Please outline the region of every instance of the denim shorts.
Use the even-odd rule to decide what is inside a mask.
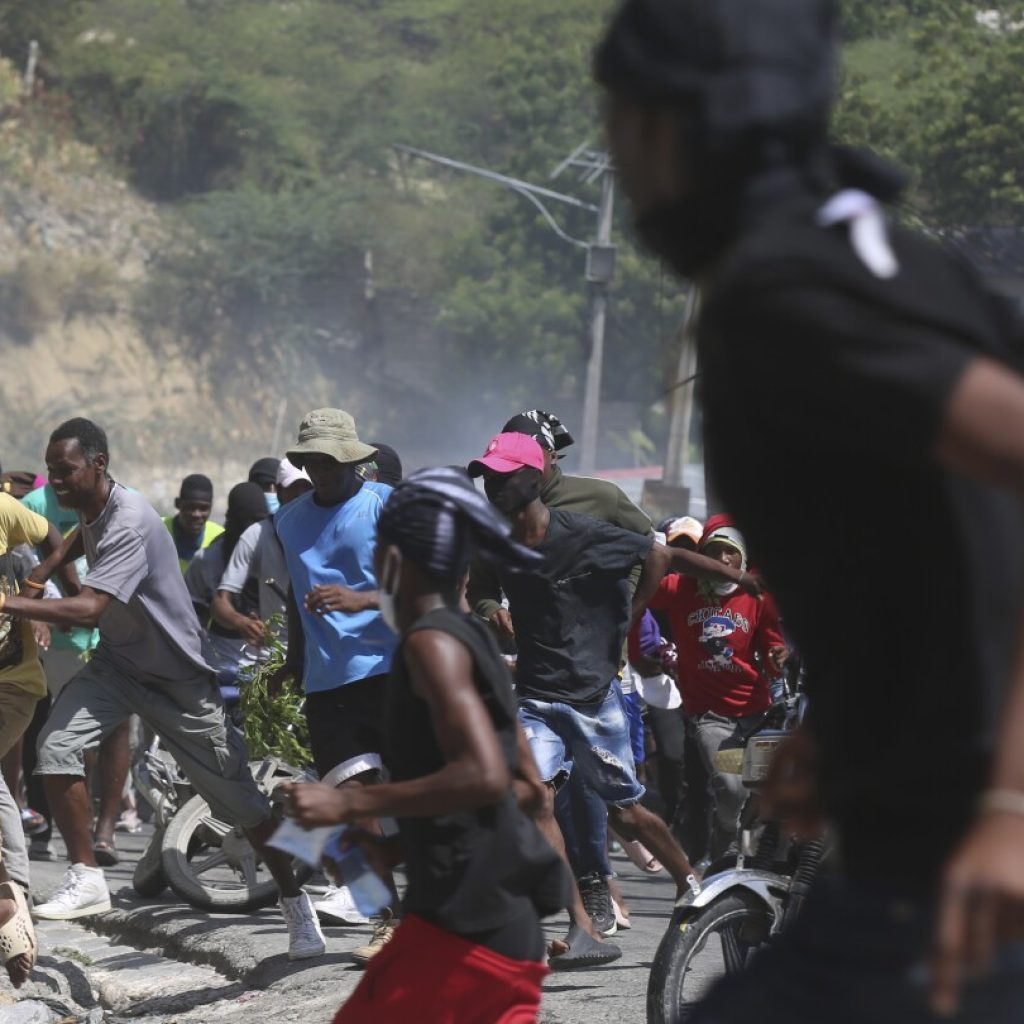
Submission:
[[[588,786],[608,805],[627,806],[637,803],[645,793],[645,787],[637,780],[631,747],[629,723],[618,687],[612,685],[601,700],[579,706],[526,698],[519,702],[519,718],[544,781],[557,785],[562,784],[572,771],[580,772]]]
[[[623,705],[629,722],[630,739],[634,762],[637,766],[645,763],[646,757],[645,732],[643,717],[643,702],[639,693],[633,691],[622,694]]]

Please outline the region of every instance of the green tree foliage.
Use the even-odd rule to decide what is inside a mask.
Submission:
[[[399,161],[391,145],[401,141],[546,184],[552,169],[582,141],[601,142],[597,100],[589,75],[590,54],[605,12],[590,0],[496,2],[492,0],[308,0],[302,3],[237,0],[154,3],[149,0],[86,0],[55,43],[61,85],[71,98],[80,133],[127,169],[139,190],[178,209],[183,227],[182,243],[161,255],[160,271],[139,307],[152,323],[170,325],[205,346],[212,338],[259,329],[264,337],[316,346],[345,305],[347,326],[372,333],[371,313],[358,309],[366,252],[372,252],[376,303],[432,322],[450,384],[452,365],[486,392],[490,380],[508,402],[508,369],[526,401],[535,382],[568,399],[577,397],[586,355],[584,253],[557,239],[532,206],[501,189],[421,163]],[[608,394],[614,398],[651,399],[653,377],[672,362],[666,350],[681,307],[679,290],[625,241],[609,330]],[[593,237],[594,216],[567,209],[556,211],[563,228],[580,239]],[[569,175],[554,186],[596,202],[598,189]],[[629,231],[627,211],[621,209],[618,237]]]
[[[44,56],[52,52],[53,46],[62,33],[62,27],[77,16],[87,0],[5,0],[0,5],[0,54],[14,62],[16,66],[23,67],[28,54],[30,42],[34,40],[39,43]]]
[[[1024,214],[1024,145],[1021,131],[1024,120],[1024,95],[1019,78],[1024,52],[1024,4],[988,2],[983,9],[961,0],[923,0],[919,2],[850,4],[857,40],[846,49],[842,101],[836,121],[838,135],[848,140],[873,146],[909,168],[915,182],[913,201],[921,219],[936,226],[1018,224]]]
[[[541,392],[566,401],[578,397],[587,346],[583,252],[558,240],[529,203],[499,188],[396,155],[391,143],[403,142],[543,183],[566,154],[584,139],[600,145],[598,99],[589,74],[590,52],[612,0],[300,0],[39,0],[0,6],[4,44],[16,50],[38,35],[44,43],[50,86],[68,94],[78,131],[127,171],[138,188],[178,212],[181,240],[162,253],[139,314],[207,349],[231,337],[259,346],[289,346],[321,364],[353,337],[367,365],[399,344],[433,346],[441,391],[464,384],[484,403],[498,395],[507,405],[513,380],[524,402]],[[996,17],[979,24],[976,4],[960,0],[858,0],[843,5],[844,61],[835,133],[846,141],[871,145],[911,169],[916,216],[932,224],[1017,223],[1024,208],[1024,100],[1018,78],[1024,52],[1024,4],[987,0]],[[681,311],[680,287],[631,245],[628,213],[621,202],[615,234],[621,246],[609,325],[605,397],[656,403],[671,377],[671,338]],[[563,228],[579,239],[593,236],[593,215],[568,209],[556,211]],[[595,203],[598,189],[569,175],[555,185]]]

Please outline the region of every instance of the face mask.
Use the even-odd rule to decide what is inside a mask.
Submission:
[[[397,594],[400,584],[401,566],[400,561],[392,551],[387,554],[378,589],[378,605],[383,620],[394,633],[399,634],[400,630],[398,622],[397,601]]]
[[[265,499],[268,511],[272,517],[280,507],[280,501],[278,495],[274,492],[265,492]]]
[[[534,473],[526,474],[516,473],[508,476],[485,479],[485,492],[490,502],[506,517],[511,517],[537,498],[540,492],[540,477]]]

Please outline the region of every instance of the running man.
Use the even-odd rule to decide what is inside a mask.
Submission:
[[[211,668],[202,654],[201,630],[179,569],[173,541],[156,513],[141,496],[117,483],[108,475],[109,452],[105,432],[89,420],[77,418],[60,425],[51,436],[45,456],[49,479],[62,505],[78,510],[81,527],[31,575],[41,584],[60,566],[68,565],[84,551],[90,569],[78,595],[41,602],[18,596],[7,598],[5,611],[60,626],[99,627],[100,641],[90,660],[64,688],[40,737],[37,774],[43,776],[51,810],[67,846],[71,864],[59,888],[33,912],[41,919],[74,919],[109,911],[111,902],[102,869],[97,866],[90,836],[91,803],[84,783],[83,754],[133,712],[158,733],[195,788],[221,817],[242,827],[278,883],[289,936],[289,958],[317,957],[326,947],[308,896],[299,889],[286,857],[263,844],[275,829],[268,802],[249,774],[246,748],[237,730],[227,721]]]
[[[297,442],[286,454],[292,465],[308,474],[314,489],[283,506],[274,519],[290,575],[287,658],[271,685],[275,687],[289,677],[302,681],[313,762],[322,782],[351,789],[381,782],[385,685],[397,639],[381,616],[373,561],[378,519],[392,489],[386,485],[362,479],[357,468],[375,455],[375,449],[359,440],[353,418],[341,409],[320,409],[309,412],[300,425]],[[334,887],[315,905],[318,914],[328,920],[354,924],[368,920],[357,909],[346,886]],[[368,962],[390,938],[396,925],[387,912],[367,944],[351,952],[359,962]]]
[[[541,918],[562,909],[568,898],[568,877],[559,858],[517,806],[516,789],[542,789],[528,754],[522,759],[511,676],[486,625],[461,611],[461,590],[473,551],[513,572],[540,559],[511,539],[509,527],[460,470],[435,469],[418,471],[396,488],[380,517],[375,561],[385,615],[402,640],[388,680],[387,751],[391,782],[370,788],[334,790],[317,783],[292,787],[292,813],[307,827],[388,815],[398,818],[399,834],[384,845],[374,841],[367,851],[390,867],[405,862],[409,883],[403,904],[404,918],[387,950],[370,964],[365,977],[335,1018],[335,1024],[424,1020],[431,1008],[449,1024],[536,1020],[545,970]]]
[[[980,288],[976,275],[930,240],[887,224],[882,204],[898,197],[901,178],[876,158],[831,147],[827,133],[834,87],[837,5],[829,0],[627,0],[598,50],[597,77],[607,91],[609,141],[642,238],[683,276],[701,281],[705,301],[698,329],[707,458],[718,495],[736,516],[806,665],[811,702],[809,730],[781,763],[810,776],[839,836],[843,868],[834,882],[816,887],[797,921],[692,1015],[693,1024],[916,1023],[947,1018],[978,1024],[1020,1020],[1024,984],[1024,667],[1021,603],[1024,559],[1020,498],[1024,495],[1024,390],[1017,323],[1008,306]]]
[[[469,465],[470,475],[482,476],[488,499],[511,521],[513,538],[543,556],[541,562],[528,572],[513,573],[499,566],[499,579],[508,601],[518,652],[516,679],[520,720],[543,779],[553,793],[574,772],[583,773],[590,788],[607,804],[610,825],[628,841],[639,840],[660,860],[683,891],[693,868],[663,821],[640,804],[646,789],[636,778],[626,714],[617,681],[623,646],[631,619],[638,616],[670,566],[702,578],[733,581],[757,591],[759,586],[748,574],[687,551],[671,551],[652,539],[579,514],[547,507],[539,497],[545,456],[537,440],[517,432],[493,437],[483,456]],[[575,885],[566,949],[552,959],[552,966],[564,969],[606,962],[619,954],[603,949]],[[538,822],[552,845],[564,856],[566,844],[549,806]],[[644,567],[634,595],[630,577],[638,563]]]

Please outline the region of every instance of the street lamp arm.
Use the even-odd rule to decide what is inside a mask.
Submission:
[[[590,248],[590,243],[575,238],[566,233],[558,224],[553,215],[541,201],[527,189],[512,185],[508,185],[510,189],[530,201],[539,211],[553,231],[564,241],[570,244],[586,250]]]
[[[545,206],[540,197],[555,201],[594,213],[600,213],[599,207],[574,197],[535,185],[525,181],[403,144],[393,144],[393,148],[397,151],[453,169],[472,174],[508,188],[527,198],[541,213],[548,224],[563,241],[582,248],[589,248],[589,243],[576,239],[569,235],[558,225],[549,209]]]

